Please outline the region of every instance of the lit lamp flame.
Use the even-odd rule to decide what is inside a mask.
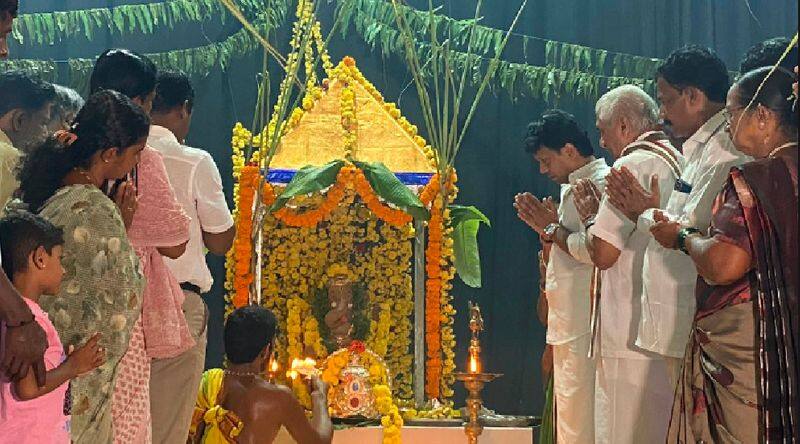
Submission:
[[[292,360],[290,372],[289,370],[286,375],[293,379],[300,375],[306,377],[310,377],[318,374],[320,372],[316,367],[316,361],[311,358],[300,359],[296,358]]]
[[[270,365],[270,373],[276,373],[279,368],[277,360],[273,359]]]
[[[477,358],[473,355],[470,356],[469,365],[469,372],[472,373],[476,373],[479,371],[479,367]]]

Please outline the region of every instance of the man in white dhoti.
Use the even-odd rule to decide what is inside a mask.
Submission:
[[[706,233],[710,224],[713,203],[726,181],[731,169],[751,159],[737,150],[725,128],[724,106],[729,83],[728,72],[723,62],[709,49],[691,46],[674,51],[658,69],[657,78],[658,97],[661,104],[661,116],[677,137],[689,137],[682,146],[686,164],[673,190],[662,190],[660,194],[669,195],[664,214],[682,225]],[[651,237],[645,255],[643,270],[642,314],[636,345],[660,355],[667,362],[672,386],[677,382],[695,311],[696,268],[691,258],[679,250],[666,249]],[[659,192],[649,193],[641,187],[630,172],[622,171],[610,175],[607,191],[610,201],[633,221],[638,222],[640,231],[647,231],[653,223],[653,212]]]
[[[540,172],[561,185],[560,201],[557,210],[551,200],[541,201],[529,193],[517,194],[514,205],[520,218],[539,234],[543,244],[553,243],[546,268],[545,289],[548,307],[547,322],[547,343],[552,346],[557,442],[571,444],[594,443],[594,399],[595,361],[588,356],[590,340],[590,308],[589,289],[593,266],[586,247],[585,232],[573,200],[572,188],[579,180],[587,179],[602,189],[609,168],[603,158],[595,158],[592,145],[585,131],[571,114],[558,110],[545,112],[541,119],[529,125],[525,147],[539,165]]]
[[[666,363],[658,356],[635,345],[641,312],[642,266],[646,247],[650,238],[649,232],[642,231],[605,197],[601,201],[597,187],[589,181],[580,181],[575,188],[575,204],[588,231],[586,245],[599,279],[593,279],[593,317],[592,321],[593,351],[598,357],[596,377],[595,420],[595,443],[631,444],[665,442],[673,394],[668,381]],[[655,130],[658,119],[657,104],[644,91],[634,85],[625,85],[608,92],[596,103],[596,117],[602,144],[616,159],[613,168],[618,170],[624,167],[631,172],[641,186],[649,190],[656,185],[661,189],[671,189],[682,169],[683,159],[664,133]],[[658,208],[663,208],[667,200],[666,195],[659,200]]]

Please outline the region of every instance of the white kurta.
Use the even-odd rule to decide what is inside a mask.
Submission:
[[[545,291],[548,303],[548,319],[547,342],[553,346],[553,368],[558,443],[594,443],[594,424],[593,420],[594,402],[595,360],[588,358],[590,338],[589,316],[590,308],[589,288],[593,266],[585,246],[585,230],[575,207],[572,188],[579,180],[589,178],[602,190],[609,168],[603,158],[592,161],[569,175],[569,184],[562,185],[559,209],[559,222],[571,233],[568,244],[571,251],[567,252],[556,246],[551,250],[546,276]]]
[[[644,255],[650,236],[649,232],[637,230],[636,224],[630,220],[604,198],[600,206],[595,223],[590,230],[591,235],[602,239],[621,251],[616,264],[601,273],[601,289],[599,331],[597,346],[600,357],[596,374],[595,439],[596,443],[631,444],[665,442],[673,394],[669,386],[666,364],[659,356],[642,349],[635,345],[641,315],[642,271]],[[638,149],[615,161],[614,168],[627,167],[644,187],[649,190],[651,177],[657,175],[660,188],[667,191],[674,186],[676,175],[666,162],[655,154]],[[660,207],[666,204],[668,196],[662,192]],[[670,146],[671,152],[683,163],[682,156]]]
[[[695,291],[697,276],[695,264],[689,256],[677,250],[665,249],[651,236],[645,255],[643,270],[642,316],[639,327],[636,345],[665,357],[671,365],[673,380],[680,369],[680,362],[683,358],[695,312]],[[710,225],[713,202],[725,184],[731,168],[751,159],[735,149],[725,129],[725,116],[720,112],[711,118],[682,145],[686,163],[678,185],[669,190],[662,189],[662,193],[670,196],[665,208],[671,219],[676,220],[685,226],[695,227],[705,233]],[[647,232],[653,222],[653,210],[648,210],[639,218],[639,230]]]

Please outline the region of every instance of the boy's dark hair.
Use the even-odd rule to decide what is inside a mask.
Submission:
[[[7,71],[0,74],[0,117],[15,109],[22,109],[26,111],[34,112],[43,108],[47,103],[54,102],[56,98],[55,88],[49,83],[21,71]]]
[[[0,0],[0,19],[5,19],[7,14],[14,18],[16,18],[18,14],[19,0]]]
[[[151,60],[147,57],[126,49],[108,49],[98,57],[90,78],[90,94],[105,89],[115,90],[132,99],[143,98],[154,91],[156,83],[157,68]]]
[[[225,353],[229,361],[234,364],[244,364],[253,362],[266,346],[272,343],[277,327],[277,322],[273,313],[265,308],[257,306],[246,306],[233,311],[228,317],[224,327],[224,337]]]
[[[739,72],[742,75],[752,70],[766,66],[772,67],[776,64],[790,43],[790,39],[786,37],[775,37],[755,44],[747,50],[740,63]],[[785,57],[780,66],[791,71],[798,62],[798,51],[797,46],[793,46],[786,58]]]
[[[11,278],[17,273],[26,271],[30,255],[39,247],[43,247],[50,254],[53,248],[64,243],[62,230],[40,216],[23,210],[13,210],[0,220],[0,249],[2,256],[2,267],[7,276]]]
[[[721,103],[725,102],[728,89],[730,85],[730,80],[727,69],[723,61],[710,49],[696,45],[690,45],[673,51],[661,65],[657,68],[656,77],[661,77],[672,86],[681,90],[688,87],[694,87],[703,92],[710,101]]]
[[[524,142],[526,152],[533,154],[546,147],[558,151],[567,143],[571,143],[582,156],[593,156],[594,150],[587,133],[580,125],[572,114],[559,109],[553,109],[545,112],[540,119],[529,124]]]
[[[159,72],[156,87],[156,95],[153,104],[153,112],[159,112],[163,113],[168,112],[188,102],[189,112],[192,108],[194,99],[194,90],[188,76],[182,72],[176,71]]]

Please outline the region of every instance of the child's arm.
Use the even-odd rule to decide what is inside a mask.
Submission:
[[[81,347],[70,353],[64,362],[56,368],[47,372],[45,386],[39,387],[32,372],[14,384],[16,396],[22,400],[28,400],[36,398],[51,392],[66,382],[90,371],[105,363],[105,350],[97,344],[101,335],[97,332]]]

